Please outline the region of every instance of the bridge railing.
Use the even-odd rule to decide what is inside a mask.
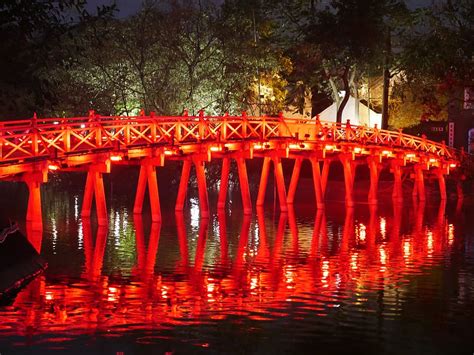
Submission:
[[[282,138],[313,142],[350,142],[366,145],[373,145],[402,148],[428,153],[449,158],[455,158],[455,152],[444,144],[405,134],[400,131],[392,131],[310,119],[304,120],[279,117],[219,116],[182,116],[178,117],[166,116],[101,116],[93,114],[88,117],[60,118],[36,118],[26,121],[8,121],[0,123],[0,164],[32,158],[57,157],[106,149],[113,150],[139,146],[168,145],[177,145],[186,143],[221,142],[243,140],[255,140],[264,141]]]

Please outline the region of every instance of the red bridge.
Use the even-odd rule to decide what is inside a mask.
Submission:
[[[344,173],[346,206],[354,206],[354,180],[357,165],[366,164],[370,170],[370,187],[368,198],[369,204],[376,204],[379,176],[382,169],[388,166],[393,174],[393,200],[402,201],[402,174],[414,179],[413,197],[421,201],[426,200],[424,176],[429,174],[439,180],[440,199],[446,200],[446,176],[459,165],[458,155],[443,144],[393,131],[312,120],[301,120],[273,117],[226,116],[204,116],[203,111],[197,116],[161,117],[155,115],[131,117],[104,117],[91,112],[89,117],[71,118],[52,118],[2,122],[0,126],[0,179],[26,182],[29,189],[27,220],[37,227],[42,227],[40,186],[47,181],[48,171],[86,171],[87,177],[82,208],[82,217],[90,216],[94,196],[99,224],[107,224],[107,210],[102,175],[109,172],[113,164],[141,165],[133,213],[141,214],[146,186],[148,186],[153,221],[161,221],[160,203],[156,173],[156,166],[164,166],[168,160],[179,160],[183,162],[176,206],[177,211],[183,210],[192,164],[197,174],[201,217],[209,216],[205,163],[217,159],[222,160],[222,171],[218,201],[218,208],[224,208],[226,200],[231,159],[236,159],[244,212],[250,215],[252,206],[245,159],[264,158],[256,205],[263,205],[270,166],[273,163],[281,211],[287,211],[287,204],[293,204],[303,159],[307,159],[311,162],[315,195],[318,209],[323,208],[330,164],[335,161],[341,161]],[[294,160],[293,174],[287,191],[281,161],[282,157]]]

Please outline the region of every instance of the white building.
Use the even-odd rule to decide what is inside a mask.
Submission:
[[[365,125],[369,127],[373,127],[377,123],[377,127],[381,128],[382,116],[381,114],[377,113],[366,106],[359,101],[358,104],[358,112],[356,104],[357,101],[354,97],[350,96],[348,102],[347,102],[342,115],[342,123],[346,123],[348,119],[352,125]],[[333,104],[318,114],[320,119],[322,121],[336,122],[337,114],[337,104],[333,102]]]

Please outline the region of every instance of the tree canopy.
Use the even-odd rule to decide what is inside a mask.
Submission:
[[[7,0],[0,7],[0,48],[5,55],[0,58],[0,115],[1,119],[28,118],[35,111],[42,115],[60,116],[85,114],[90,108],[105,114],[136,114],[142,109],[164,115],[179,114],[186,108],[192,113],[202,109],[214,114],[247,110],[254,114],[275,114],[290,104],[301,109],[308,95],[313,97],[314,114],[324,106],[317,104],[327,98],[339,103],[338,121],[349,94],[377,109],[382,109],[382,92],[389,100],[391,127],[403,127],[418,123],[421,118],[446,119],[445,107],[460,87],[472,85],[474,46],[472,34],[473,4],[468,0],[452,1],[446,0],[426,8],[410,10],[403,0],[330,0],[325,2],[313,0],[226,0],[221,3],[213,1],[173,0],[145,1],[139,13],[126,18],[114,18],[114,7],[101,7],[94,16],[85,11],[86,0]],[[384,75],[386,91],[381,90]]]

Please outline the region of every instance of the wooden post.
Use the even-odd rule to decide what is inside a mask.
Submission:
[[[145,164],[141,164],[140,167],[139,177],[137,187],[136,193],[133,213],[136,214],[141,214],[142,212],[144,197],[146,188],[147,180],[147,172]]]
[[[25,174],[23,178],[28,187],[29,192],[27,212],[26,219],[32,230],[42,230],[43,225],[42,220],[42,213],[41,190],[41,184],[47,181],[47,174],[46,170],[41,172],[36,172]]]
[[[92,202],[94,190],[94,175],[90,170],[87,174],[85,189],[83,200],[81,215],[84,219],[90,217],[91,213]]]
[[[423,171],[421,166],[417,164],[416,166],[415,164],[415,182],[417,186],[418,198],[419,201],[425,201],[426,199],[425,189]]]
[[[320,172],[320,167],[318,159],[315,157],[311,157],[310,160],[312,167],[313,181],[316,203],[317,208],[320,209],[324,208],[324,200],[322,190],[322,184]]]
[[[402,178],[402,174],[401,163],[397,160],[393,160],[392,163],[392,170],[394,181],[392,196],[392,198],[393,202],[397,203],[401,203],[403,200]]]
[[[284,177],[281,160],[278,156],[273,158],[274,170],[276,179],[278,194],[280,205],[280,210],[281,212],[285,212],[288,210],[286,202],[287,197],[286,196],[286,189]]]
[[[161,222],[161,208],[160,204],[158,184],[156,171],[156,167],[152,165],[147,165],[146,167],[147,169],[148,185],[150,202],[152,218],[152,222]]]
[[[209,218],[209,205],[207,187],[205,171],[204,166],[204,162],[201,160],[195,159],[194,162],[196,173],[198,185],[199,201],[200,206],[201,218]]]
[[[263,161],[263,163],[260,181],[257,199],[256,205],[259,206],[263,206],[264,202],[268,179],[269,170],[271,158],[267,157],[265,157]]]
[[[244,208],[244,214],[251,214],[252,210],[251,201],[250,190],[248,180],[247,170],[246,168],[245,159],[241,157],[236,158],[238,170],[240,187],[241,191],[243,208]]]
[[[94,197],[95,201],[98,225],[103,226],[108,225],[108,220],[106,203],[105,192],[103,182],[103,172],[110,172],[110,164],[102,164],[92,165],[87,173],[86,183],[82,208],[81,216],[85,218],[89,218],[91,214],[92,198]]]
[[[183,163],[181,176],[178,191],[177,199],[175,207],[175,211],[181,211],[183,210],[189,182],[189,179],[191,167],[191,161],[189,160],[184,160]]]
[[[325,197],[325,192],[327,187],[328,173],[329,175],[330,166],[332,161],[329,159],[324,159],[323,166],[323,168],[321,176],[321,184],[323,200]]]
[[[346,155],[341,154],[340,159],[343,166],[344,173],[345,187],[345,201],[347,207],[354,207],[354,199],[353,194],[354,186],[355,168],[352,162],[352,158]]]
[[[218,209],[222,209],[225,208],[228,189],[229,176],[230,170],[230,160],[227,156],[222,159],[222,166],[220,184],[220,188],[218,198],[218,206],[217,204]]]
[[[106,205],[105,192],[103,182],[103,177],[102,173],[98,172],[94,172],[95,176],[94,177],[94,190],[96,205],[97,218],[99,226],[103,226],[108,224],[107,217],[107,210]]]
[[[369,166],[370,172],[370,188],[368,196],[368,203],[371,205],[376,205],[378,201],[378,185],[380,168],[380,164],[377,158],[375,157],[368,157],[367,160]]]
[[[300,174],[302,162],[302,158],[298,156],[295,160],[292,174],[287,197],[287,204],[293,204],[296,190]]]

